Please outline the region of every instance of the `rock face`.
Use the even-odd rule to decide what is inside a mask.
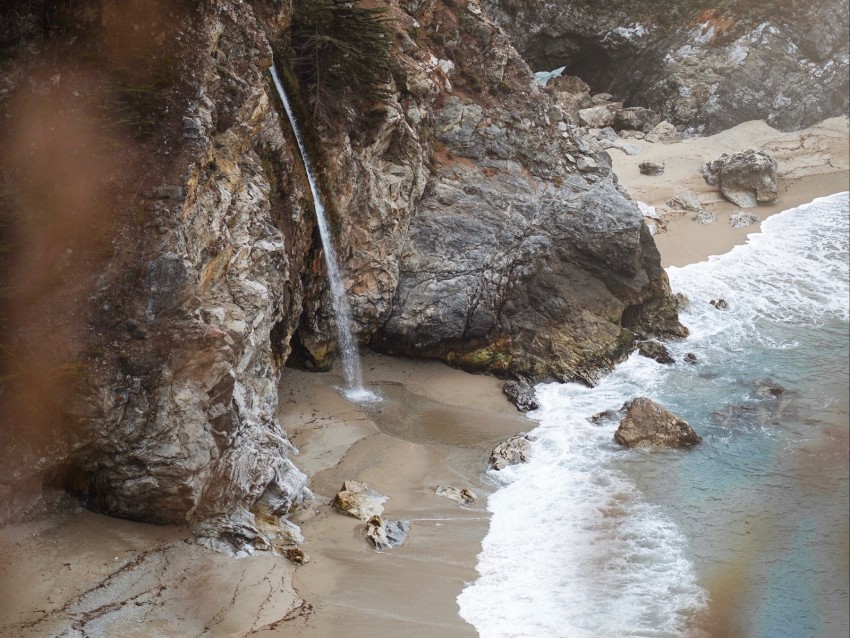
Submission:
[[[770,3],[763,13],[748,14],[749,3],[731,3],[731,7],[700,12],[684,3],[677,4],[678,18],[668,2],[615,3],[557,2],[550,0],[487,0],[483,5],[486,13],[509,33],[518,49],[536,71],[566,66],[565,73],[583,78],[595,91],[607,91],[630,106],[646,106],[671,123],[693,132],[711,134],[751,119],[766,119],[770,125],[783,130],[795,130],[848,111],[849,42],[848,0],[818,0],[798,6],[788,2]]]
[[[625,406],[626,414],[620,423],[614,435],[615,442],[626,447],[671,447],[676,448],[691,447],[699,443],[701,439],[685,421],[648,399],[640,397],[635,399]]]
[[[118,186],[112,209],[124,211],[79,299],[85,327],[77,336],[73,395],[61,417],[74,427],[29,445],[3,430],[0,516],[10,518],[37,500],[43,483],[73,491],[98,511],[139,520],[187,524],[211,547],[237,553],[290,545],[297,536],[285,518],[310,496],[305,477],[289,459],[294,450],[276,419],[279,372],[295,346],[318,364],[327,363],[335,347],[335,335],[309,193],[296,151],[268,80],[272,44],[290,24],[290,3],[207,0],[176,16],[164,13],[144,34],[154,43],[164,28],[179,80],[153,136],[136,150],[146,160]],[[462,7],[435,2],[390,4],[396,37],[389,97],[371,109],[367,125],[353,117],[313,131],[327,192],[332,194],[338,249],[360,341],[386,352],[439,359],[468,369],[529,378],[577,379],[590,383],[634,349],[636,336],[683,335],[656,247],[636,206],[617,184],[608,154],[539,85],[507,37],[472,1]],[[24,62],[4,60],[0,98],[5,101],[14,90],[49,92],[53,83],[27,77]],[[112,2],[93,0],[105,25],[125,22]],[[527,442],[504,454],[522,459]],[[32,53],[25,43],[16,50],[22,59]],[[70,19],[90,20],[83,10]]]
[[[776,201],[778,197],[776,180],[778,164],[772,157],[763,150],[750,149],[730,155],[725,153],[719,158],[703,165],[700,171],[708,185],[718,186],[725,198],[743,208],[753,207],[760,203],[768,203]]]

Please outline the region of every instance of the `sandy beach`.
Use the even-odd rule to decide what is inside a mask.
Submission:
[[[195,546],[186,528],[148,525],[99,516],[63,501],[53,516],[39,521],[0,529],[0,636],[88,635],[93,636],[374,636],[476,636],[475,630],[458,616],[456,598],[464,586],[476,578],[475,559],[488,526],[487,497],[498,485],[486,471],[488,455],[497,442],[535,426],[508,402],[497,379],[463,373],[436,362],[395,359],[367,353],[363,361],[365,380],[384,397],[381,402],[356,407],[339,396],[340,374],[284,370],[278,418],[301,454],[293,460],[310,477],[315,499],[310,508],[293,515],[306,538],[302,548],[311,560],[298,568],[285,559],[268,554],[237,560]],[[656,239],[665,265],[682,265],[728,251],[758,227],[729,228],[728,215],[738,209],[722,200],[718,190],[705,184],[698,167],[723,153],[761,146],[779,161],[780,201],[754,210],[762,220],[774,213],[848,188],[848,119],[836,118],[798,133],[781,133],[760,122],[749,122],[714,136],[668,145],[639,142],[641,153],[632,157],[612,148],[615,173],[634,199],[657,207],[663,221]],[[366,543],[363,522],[334,510],[330,503],[345,480],[361,480],[387,496],[384,518],[411,521],[410,536],[400,548],[377,553]],[[719,218],[704,226],[666,206],[666,201],[688,188]],[[439,483],[473,490],[479,498],[466,507],[434,494]],[[641,176],[637,167],[642,160],[666,163],[664,176]]]

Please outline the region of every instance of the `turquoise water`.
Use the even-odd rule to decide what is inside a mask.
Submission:
[[[689,339],[668,346],[678,362],[668,367],[635,355],[593,389],[561,383],[537,386],[542,408],[532,415],[540,422],[534,460],[494,478],[504,483],[488,503],[494,517],[477,564],[480,577],[459,596],[461,614],[485,636],[697,636],[810,637],[847,635],[850,626],[848,585],[849,493],[848,417],[850,288],[848,284],[848,196],[845,192],[769,218],[746,245],[702,263],[668,270],[673,290],[686,294],[692,303],[681,319],[692,330]],[[648,396],[688,420],[704,440],[694,450],[623,450],[611,441],[616,421],[593,425],[587,417],[637,396]],[[719,311],[707,302],[720,297],[728,301],[729,309]],[[698,356],[695,366],[681,361],[687,351]]]

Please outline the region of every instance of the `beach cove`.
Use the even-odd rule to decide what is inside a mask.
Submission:
[[[283,372],[279,418],[300,452],[293,462],[310,476],[315,502],[293,518],[301,526],[309,562],[297,568],[279,557],[261,556],[232,560],[187,543],[187,529],[153,526],[112,519],[81,510],[62,509],[51,519],[0,529],[6,551],[0,564],[0,596],[13,603],[3,607],[2,632],[22,636],[60,635],[95,619],[121,635],[168,636],[177,620],[188,635],[245,636],[365,636],[384,631],[407,636],[475,636],[477,631],[458,615],[457,596],[477,578],[476,559],[491,522],[486,500],[502,484],[486,473],[487,457],[495,444],[516,433],[529,431],[538,424],[519,413],[505,398],[498,379],[463,373],[440,364],[369,355],[363,360],[366,383],[386,398],[382,403],[360,408],[343,400],[336,389],[343,383],[339,373]],[[725,220],[732,207],[714,197],[693,167],[731,149],[773,145],[780,163],[780,202],[757,210],[762,219],[812,199],[848,190],[847,118],[841,118],[796,134],[779,134],[760,123],[750,123],[711,138],[697,138],[670,145],[648,145],[637,157],[610,150],[619,179],[634,198],[657,207],[684,188],[692,188],[719,220],[704,226],[674,212],[656,238],[665,265],[683,265],[728,252],[757,228],[729,229]],[[386,517],[411,521],[410,537],[400,548],[375,553],[363,539],[363,523],[334,511],[330,502],[345,480],[363,480],[387,496]],[[470,488],[479,498],[465,507],[433,494],[439,483]],[[671,170],[663,177],[638,176],[636,165],[652,156],[664,159]],[[521,562],[538,547],[518,537],[513,556]],[[631,477],[643,488],[655,491],[653,473],[643,468]],[[729,584],[711,589],[711,603],[724,605],[723,591],[735,592]],[[718,619],[710,615],[697,621],[717,627]],[[42,588],[18,586],[38,580]],[[839,449],[837,462],[847,464]]]

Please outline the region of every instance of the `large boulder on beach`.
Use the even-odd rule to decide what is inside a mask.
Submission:
[[[503,386],[503,392],[519,411],[526,412],[538,409],[539,405],[536,398],[534,388],[527,380],[513,380],[505,382]]]
[[[504,441],[496,446],[492,452],[489,461],[489,465],[490,469],[501,470],[508,466],[528,461],[531,456],[531,441],[533,440],[528,434],[519,434]]]
[[[749,208],[761,203],[770,203],[776,201],[778,197],[776,177],[778,164],[768,153],[759,149],[749,149],[730,155],[725,153],[719,158],[703,165],[700,170],[705,180],[709,185],[718,186],[726,199],[743,208]]]
[[[641,131],[647,133],[660,123],[661,119],[660,116],[650,109],[642,107],[627,107],[615,113],[614,128],[619,131],[624,129]]]
[[[624,406],[626,413],[615,433],[614,438],[617,443],[626,447],[669,447],[674,448],[691,447],[699,443],[701,439],[686,421],[671,413],[661,406],[647,398],[639,397]]]
[[[333,503],[336,508],[360,520],[366,521],[375,516],[379,516],[383,511],[383,503],[389,498],[362,482],[350,480],[344,482],[342,490],[336,496]]]

